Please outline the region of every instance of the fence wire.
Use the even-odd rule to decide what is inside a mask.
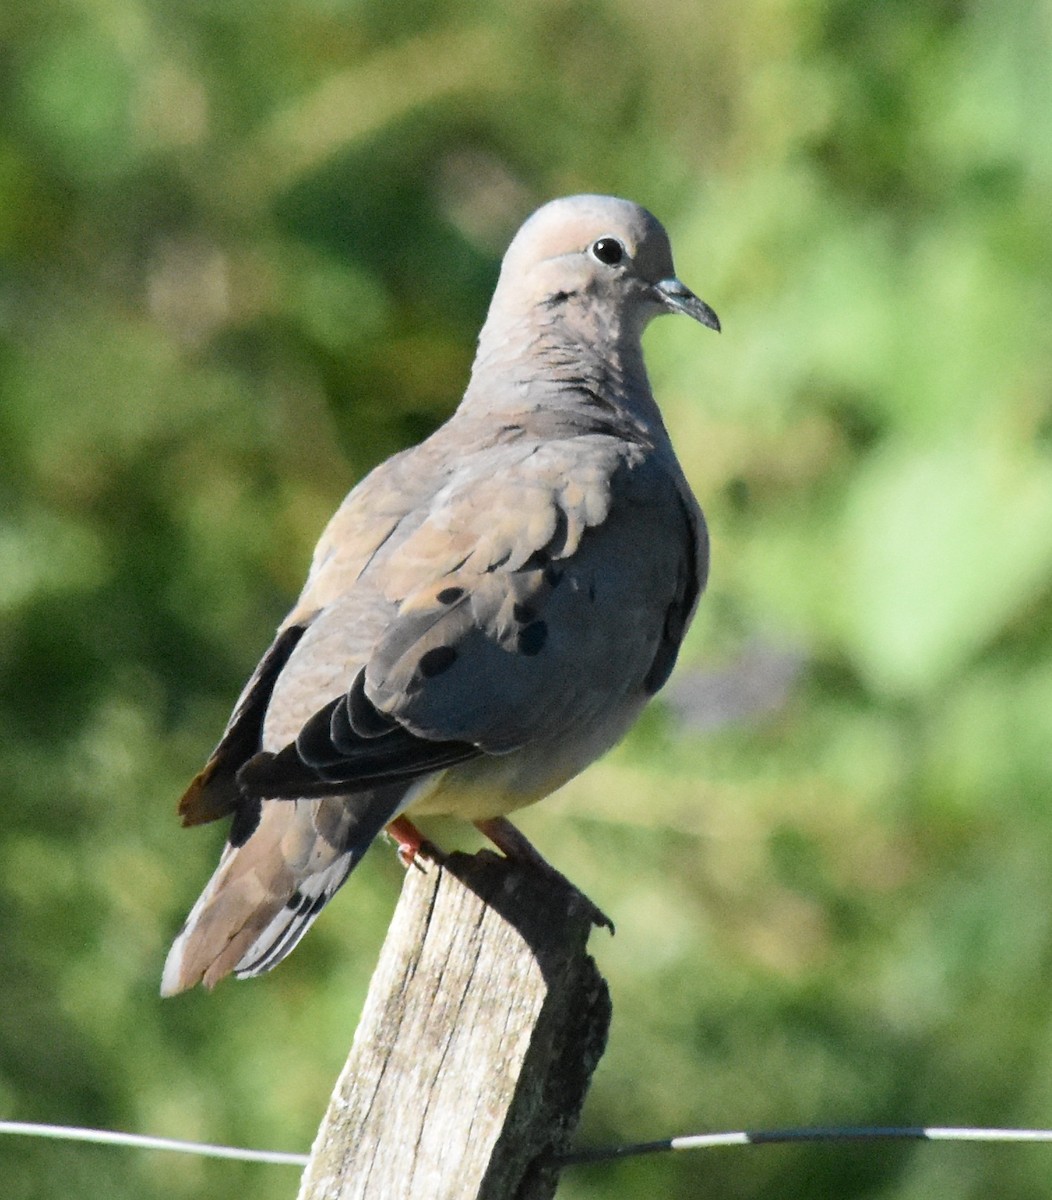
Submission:
[[[608,1147],[582,1149],[551,1157],[550,1163],[561,1168],[610,1161],[664,1152],[760,1145],[912,1140],[933,1142],[1052,1143],[1052,1129],[918,1126],[819,1126],[764,1130],[711,1132]],[[0,1134],[15,1135],[185,1153],[230,1160],[305,1167],[310,1159],[308,1154],[243,1148],[82,1127],[0,1120]]]

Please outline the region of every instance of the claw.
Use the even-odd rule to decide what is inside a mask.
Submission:
[[[408,870],[416,861],[417,854],[421,853],[427,842],[420,831],[412,822],[403,817],[396,817],[385,830],[387,835],[396,845],[398,852],[398,861]]]

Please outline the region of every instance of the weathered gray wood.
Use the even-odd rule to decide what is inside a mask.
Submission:
[[[575,1127],[592,1072],[604,1049],[610,1016],[609,992],[585,948],[592,924],[591,911],[581,895],[532,869],[483,851],[474,856],[452,855],[441,866],[418,858],[421,869],[411,868],[372,982],[348,1060],[339,1079],[303,1177],[298,1200],[409,1200],[546,1200],[554,1194],[558,1176],[540,1160],[565,1148]]]

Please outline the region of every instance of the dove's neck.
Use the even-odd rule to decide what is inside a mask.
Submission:
[[[584,431],[600,428],[637,439],[666,440],[667,434],[649,384],[640,341],[641,329],[618,326],[612,318],[600,323],[592,313],[539,314],[534,310],[519,321],[488,321],[480,335],[478,352],[461,408],[498,417],[504,413],[529,423],[531,416],[547,427],[555,415]]]

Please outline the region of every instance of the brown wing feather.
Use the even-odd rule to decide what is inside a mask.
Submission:
[[[246,760],[259,749],[262,724],[275,682],[306,629],[304,625],[294,625],[283,629],[270,647],[247,684],[220,741],[205,766],[193,780],[179,802],[178,811],[184,826],[204,824],[235,812],[241,803],[241,797],[236,781],[236,772]]]

